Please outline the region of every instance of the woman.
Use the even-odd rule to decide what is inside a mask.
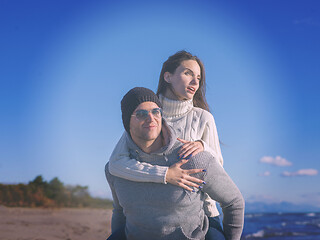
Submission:
[[[177,132],[178,140],[184,143],[179,152],[180,162],[169,167],[155,166],[145,163],[141,163],[134,159],[130,159],[127,146],[123,136],[114,149],[109,161],[109,170],[113,175],[133,181],[146,182],[169,183],[179,186],[191,192],[193,187],[201,187],[202,181],[189,175],[203,170],[200,169],[196,170],[184,170],[179,167],[188,161],[185,159],[202,151],[208,151],[218,159],[222,166],[223,162],[215,122],[205,98],[205,74],[204,67],[200,59],[185,51],[180,51],[169,57],[163,65],[160,76],[157,93],[163,106],[163,116],[171,127]],[[210,226],[206,239],[224,239],[218,215],[219,214],[214,201],[207,196],[204,207],[206,213],[209,218]]]

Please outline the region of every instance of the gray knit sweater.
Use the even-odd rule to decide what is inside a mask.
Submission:
[[[108,169],[108,163],[105,169],[107,179],[112,192],[114,203],[114,207],[112,219],[112,231],[125,227],[126,235],[128,240],[161,239],[165,240],[204,239],[209,226],[208,219],[203,210],[204,193],[206,193],[213,199],[220,203],[224,215],[223,224],[226,239],[238,240],[241,236],[244,220],[244,200],[239,190],[215,158],[209,152],[202,152],[191,158],[186,165],[182,167],[186,169],[191,169],[195,168],[206,169],[206,171],[195,175],[206,182],[202,189],[195,189],[195,192],[190,192],[174,185],[154,183],[134,182],[111,175]],[[146,154],[138,148],[127,133],[127,139],[131,156],[139,161],[146,162],[163,166],[169,166],[177,162],[177,153],[182,143],[176,141],[176,136],[169,127],[170,136],[169,143],[158,151],[150,154]]]

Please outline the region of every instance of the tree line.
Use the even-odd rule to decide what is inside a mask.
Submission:
[[[75,186],[65,185],[56,177],[49,182],[45,181],[41,175],[39,175],[32,181],[27,184],[0,184],[0,205],[11,207],[84,207],[107,208],[112,206],[112,201],[107,199],[95,198],[91,197],[88,191],[88,187],[77,185]]]

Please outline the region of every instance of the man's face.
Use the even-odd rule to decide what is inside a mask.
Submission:
[[[146,144],[146,142],[154,142],[160,134],[162,126],[162,120],[161,115],[159,116],[154,116],[151,111],[152,110],[159,107],[156,103],[152,102],[144,102],[139,105],[138,106],[133,113],[130,120],[130,133],[133,140],[137,145],[142,144]],[[138,110],[145,110],[149,111],[147,118],[144,120],[139,120],[135,114],[136,114]]]

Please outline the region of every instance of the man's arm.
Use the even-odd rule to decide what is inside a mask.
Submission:
[[[108,165],[107,163],[105,167],[105,171],[106,177],[108,182],[112,193],[113,199],[113,212],[112,216],[111,227],[112,233],[119,229],[125,229],[126,219],[123,213],[123,209],[120,204],[115,190],[113,184],[113,178],[114,178],[110,173],[108,169]]]
[[[220,203],[224,215],[223,222],[224,232],[227,240],[240,240],[242,232],[244,223],[244,200],[241,193],[235,184],[228,175],[217,160],[212,155],[207,152],[202,152],[189,159],[190,167],[194,168],[193,164],[197,167],[202,167],[206,168],[206,172],[201,174],[203,178],[206,183],[203,187],[203,191],[207,193],[214,200]]]

